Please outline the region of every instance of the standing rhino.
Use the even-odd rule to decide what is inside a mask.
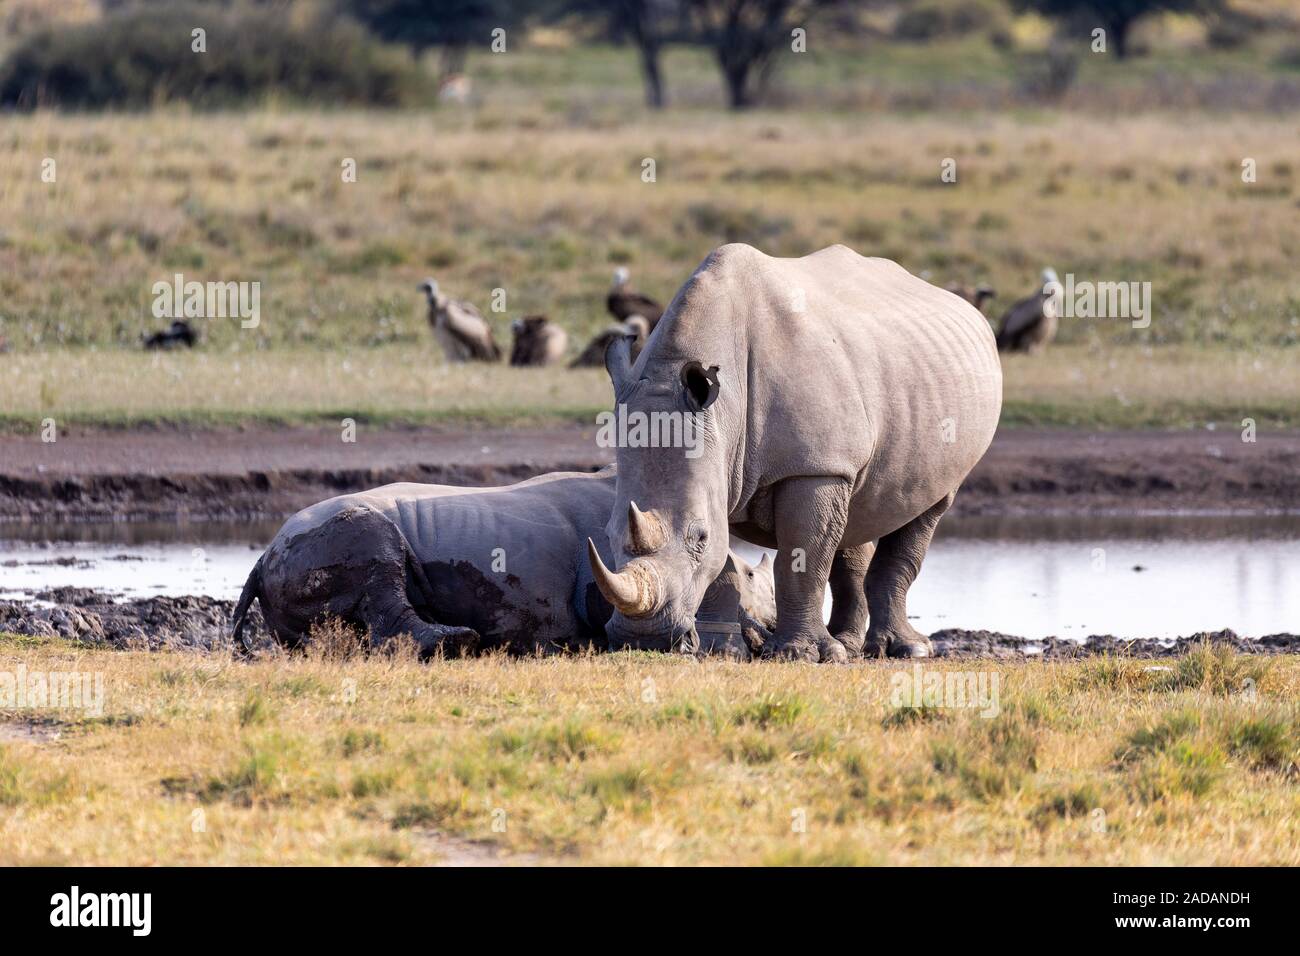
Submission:
[[[679,642],[689,631],[704,592],[726,561],[728,528],[742,539],[779,550],[775,570],[777,629],[763,653],[813,660],[842,660],[867,655],[928,656],[931,644],[907,620],[906,599],[935,529],[960,484],[991,443],[1001,407],[1001,371],[989,323],[971,305],[884,259],[866,258],[841,245],[798,259],[773,258],[741,243],[714,250],[680,290],[633,366],[625,342],[614,342],[607,358],[618,414],[630,421],[687,420],[698,425],[697,441],[689,453],[654,442],[620,441],[615,506],[606,530],[619,570],[611,571],[594,543],[589,554],[598,585],[617,610],[606,631],[621,642]],[[822,622],[823,595],[829,581],[833,606],[829,630]]]
[[[502,647],[522,653],[604,643],[603,626],[613,612],[593,580],[583,544],[604,526],[615,498],[613,468],[597,473],[553,473],[505,487],[474,488],[404,483],[336,497],[306,508],[287,520],[250,573],[233,616],[234,639],[241,645],[245,617],[253,599],[259,599],[265,619],[278,640],[291,647],[299,644],[314,623],[331,616],[369,632],[372,643],[380,646],[398,635],[411,634],[424,654]],[[756,643],[776,618],[770,574],[762,563],[752,568],[736,557],[747,636]]]

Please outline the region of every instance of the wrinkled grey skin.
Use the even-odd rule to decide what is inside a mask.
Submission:
[[[691,459],[679,448],[618,448],[617,497],[606,532],[617,558],[617,571],[596,569],[602,591],[618,608],[606,631],[626,643],[684,639],[704,593],[727,559],[728,528],[741,538],[779,551],[774,567],[778,625],[763,654],[838,662],[863,655],[926,656],[930,642],[907,622],[906,598],[940,516],[993,437],[1001,407],[1001,370],[989,324],[971,305],[882,259],[867,259],[840,245],[800,259],[776,259],[739,243],[712,252],[679,292],[633,366],[622,343],[612,345],[607,363],[619,402],[630,412],[697,412],[704,433],[703,454]],[[829,628],[823,624],[821,603],[829,582],[834,605]]]
[[[411,634],[425,655],[502,647],[522,653],[605,644],[603,626],[613,611],[593,583],[586,550],[587,539],[601,531],[614,501],[615,481],[612,467],[598,473],[554,473],[505,487],[474,488],[402,483],[329,499],[301,511],[285,522],[251,573],[234,615],[235,644],[241,643],[243,619],[254,596],[259,599],[269,628],[284,645],[298,646],[314,623],[333,616],[369,633],[376,647],[399,635]],[[761,566],[747,581],[756,621],[767,618],[771,579]]]

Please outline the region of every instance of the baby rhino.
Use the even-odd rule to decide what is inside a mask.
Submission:
[[[614,502],[615,470],[608,468],[599,473],[552,473],[510,486],[478,488],[402,483],[326,500],[297,513],[285,523],[250,573],[233,616],[234,638],[242,646],[245,616],[255,597],[275,638],[289,647],[300,645],[313,623],[332,617],[368,632],[375,647],[407,633],[417,641],[422,656],[497,648],[527,653],[605,644],[603,627],[614,611],[595,583],[586,552],[586,538],[606,539],[602,532]],[[712,652],[745,659],[775,623],[775,602],[769,561],[752,568],[733,555],[708,602],[700,631],[677,649]],[[745,626],[743,639],[738,627],[718,624],[724,618]]]

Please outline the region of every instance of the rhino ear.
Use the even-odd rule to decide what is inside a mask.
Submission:
[[[694,361],[684,364],[681,373],[681,381],[685,388],[688,404],[696,411],[707,409],[717,398],[721,386],[718,378],[719,366],[713,366],[706,369],[700,362]]]
[[[756,566],[759,569],[764,569],[770,566],[771,563],[769,554],[765,552]]]
[[[738,573],[738,569],[733,555],[729,552],[721,573]]]
[[[606,346],[605,357],[605,366],[611,380],[616,398],[631,379],[630,339],[623,335],[614,335]]]

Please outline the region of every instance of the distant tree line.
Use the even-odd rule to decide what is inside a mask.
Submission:
[[[276,91],[306,98],[393,105],[418,101],[425,93],[417,65],[376,41],[405,46],[417,56],[437,50],[443,80],[464,71],[469,51],[489,48],[495,32],[503,29],[510,45],[531,26],[560,26],[585,37],[634,47],[644,80],[645,99],[650,108],[665,108],[669,98],[662,51],[673,43],[707,48],[718,68],[729,106],[741,110],[760,101],[784,55],[805,42],[810,50],[829,33],[860,23],[865,12],[886,7],[898,15],[895,35],[920,40],[995,19],[1009,10],[1038,12],[1086,42],[1092,28],[1105,29],[1109,52],[1120,58],[1131,53],[1131,28],[1143,17],[1160,12],[1185,12],[1215,19],[1230,9],[1230,0],[98,0],[105,15],[101,21],[46,26],[23,37],[0,67],[0,104],[35,106],[44,103],[91,107],[107,105],[142,106],[168,98],[213,105],[250,100]],[[239,40],[214,43],[205,56],[196,58],[169,38],[203,20],[216,35]]]
[[[832,12],[842,13],[882,5],[880,0],[341,0],[349,12],[386,40],[408,44],[418,52],[433,47],[442,48],[444,73],[460,71],[470,46],[486,44],[492,28],[510,29],[528,22],[561,22],[578,18],[592,22],[608,38],[635,46],[644,78],[646,104],[661,109],[669,102],[660,52],[669,42],[701,44],[710,50],[721,73],[729,105],[736,110],[753,105],[773,73],[778,52],[796,42],[793,33]],[[1106,29],[1109,47],[1119,59],[1128,55],[1131,29],[1142,17],[1161,12],[1181,12],[1208,15],[1224,11],[1227,0],[1008,0],[1015,11],[1033,11],[1064,24]],[[926,0],[891,0],[894,6],[916,6]]]

